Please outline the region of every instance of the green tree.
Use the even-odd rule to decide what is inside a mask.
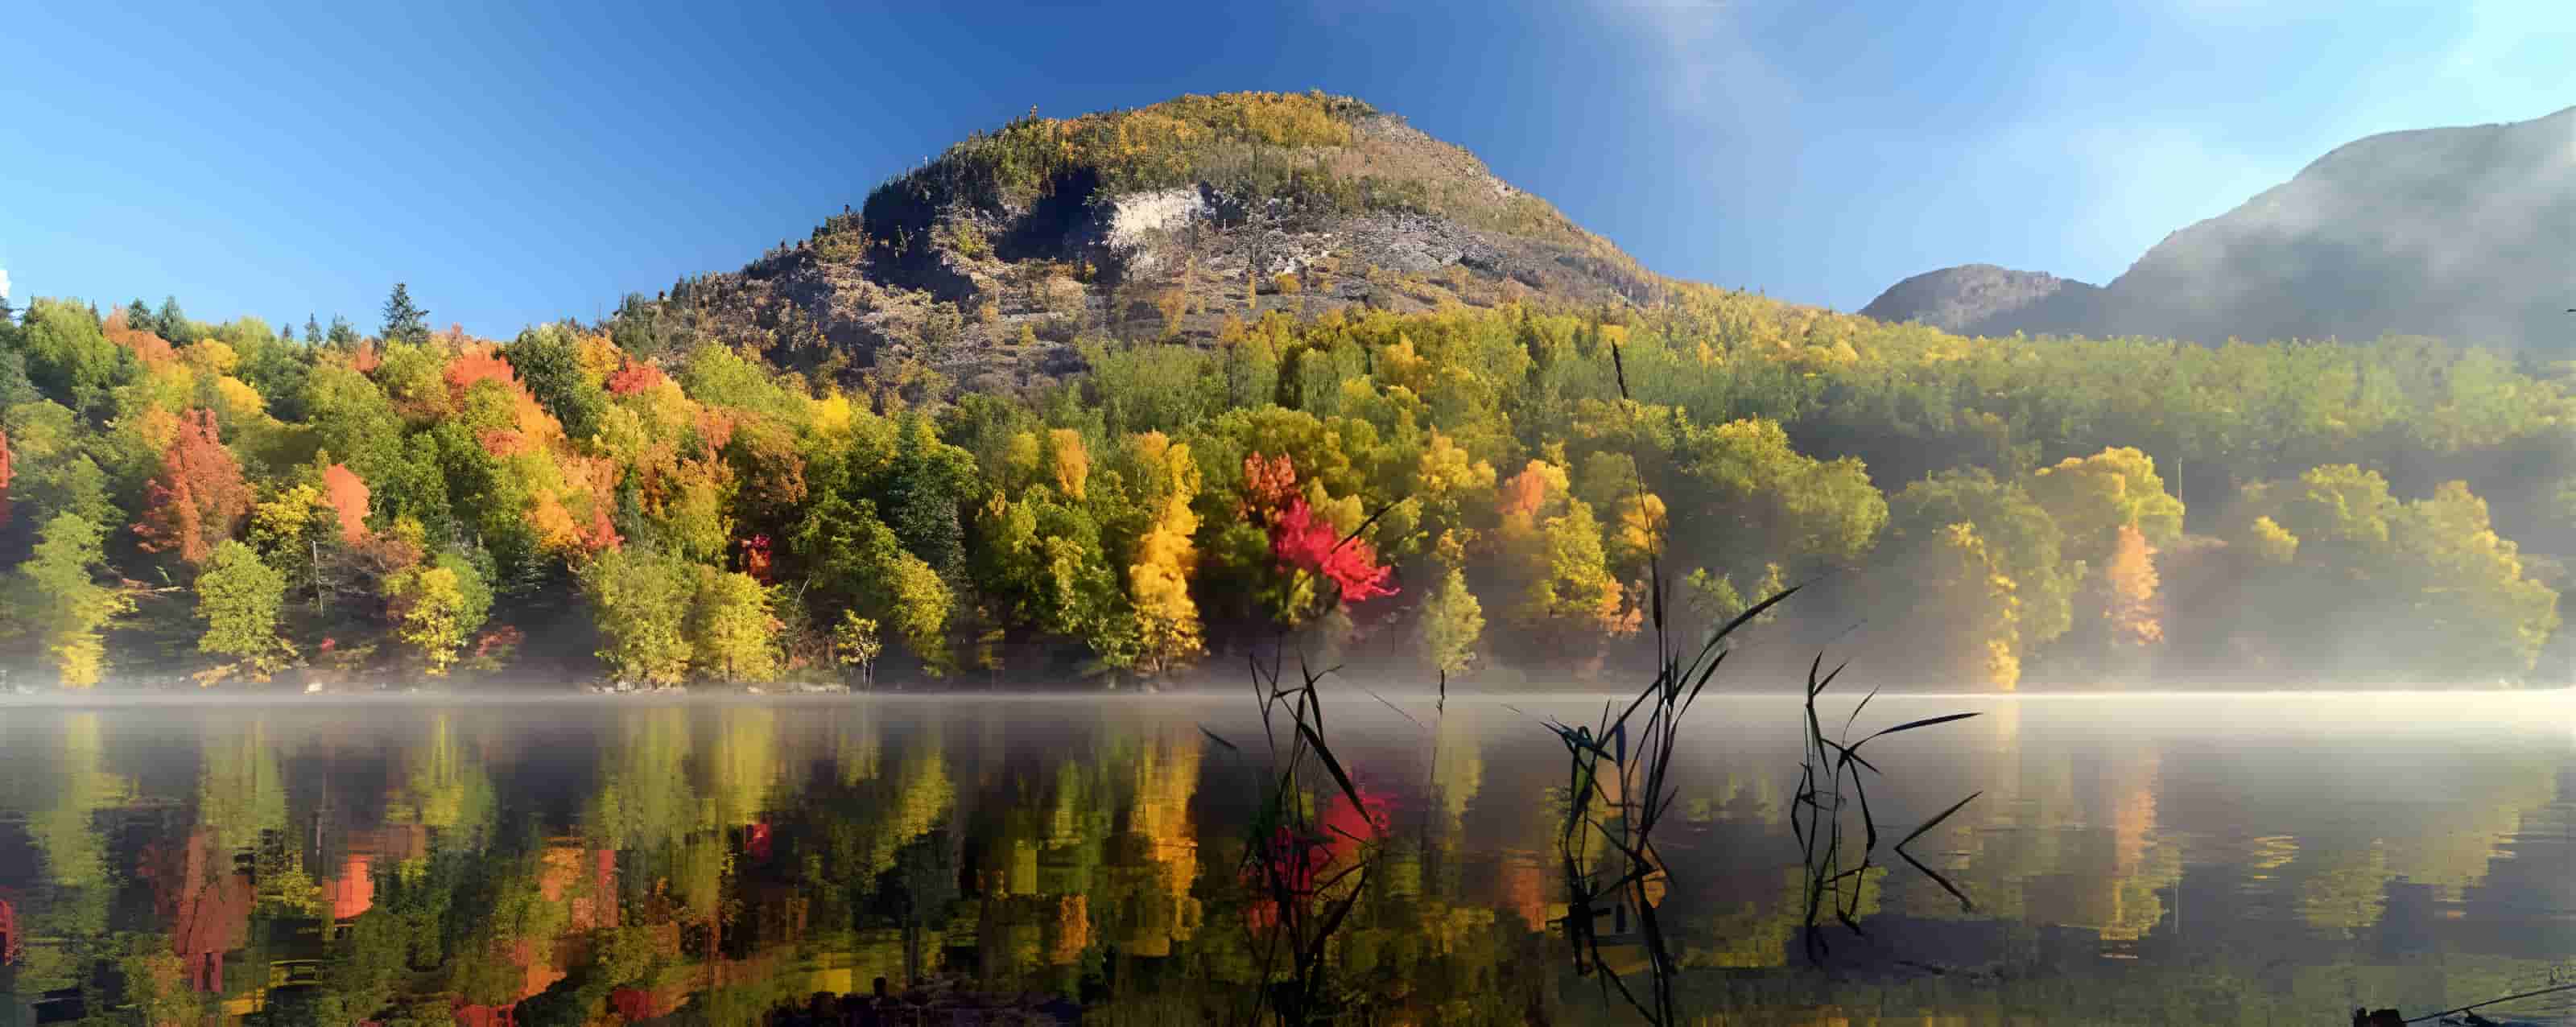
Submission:
[[[293,648],[277,634],[277,624],[286,584],[283,574],[263,563],[256,552],[239,541],[228,540],[218,544],[195,582],[198,618],[207,624],[198,644],[199,651],[244,661],[255,679],[264,680],[293,657]]]
[[[405,283],[396,283],[384,305],[381,337],[388,342],[400,342],[418,345],[428,341],[430,334],[427,320],[428,312],[415,306]]]
[[[1975,560],[1992,562],[2013,584],[2018,643],[2035,647],[2067,633],[2073,621],[2072,598],[2081,576],[2063,557],[2064,536],[2058,525],[2020,483],[1999,479],[1982,468],[1947,471],[1909,486],[1891,501],[1893,535],[1909,550],[1960,548],[1951,526],[1969,524],[1975,540]],[[1919,612],[1922,606],[1909,598],[1903,601]]]
[[[400,640],[418,651],[430,677],[444,676],[459,657],[461,650],[489,616],[493,593],[483,574],[461,554],[442,553],[433,562],[402,569],[383,580],[384,593]]]
[[[20,335],[28,379],[48,398],[76,410],[88,410],[106,405],[109,390],[131,378],[135,361],[130,353],[107,340],[98,321],[87,308],[67,301],[38,298],[29,309]]]
[[[118,616],[132,610],[132,600],[121,591],[96,582],[97,571],[102,567],[104,533],[97,523],[66,512],[45,523],[31,557],[16,571],[19,596],[13,617],[32,636],[66,688],[87,688],[98,683],[107,663],[102,630]]]
[[[1426,662],[1443,675],[1461,674],[1470,666],[1485,625],[1481,604],[1469,589],[1463,571],[1453,568],[1447,571],[1439,587],[1432,591],[1422,611],[1419,630],[1421,651]]]
[[[569,437],[578,440],[591,438],[598,430],[608,404],[608,395],[599,383],[592,381],[580,362],[578,338],[562,324],[548,324],[523,331],[501,351],[526,388],[557,417]]]
[[[678,557],[646,547],[632,546],[602,552],[580,571],[580,584],[605,647],[597,653],[613,678],[659,685],[677,684],[685,678],[692,653],[687,626],[694,589],[692,566]]]
[[[133,325],[139,329],[149,331],[176,346],[181,346],[194,342],[201,336],[194,323],[185,316],[175,296],[166,296],[158,312],[150,321]]]
[[[747,574],[700,567],[698,589],[690,608],[689,627],[697,670],[727,681],[759,682],[775,680],[780,668],[775,636],[778,622],[771,610],[772,596],[764,586]]]
[[[832,636],[835,656],[842,665],[859,668],[863,687],[872,688],[874,663],[882,653],[883,645],[878,629],[878,622],[871,618],[863,617],[853,610],[844,610],[841,619],[835,626]]]

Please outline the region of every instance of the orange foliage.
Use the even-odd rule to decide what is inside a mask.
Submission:
[[[2156,608],[2156,594],[2161,581],[2152,561],[2155,551],[2146,541],[2139,527],[2132,523],[2120,527],[2114,551],[2104,570],[2110,593],[2109,613],[2115,635],[2120,641],[2138,645],[2147,645],[2162,641],[2163,634]]]
[[[623,540],[615,528],[610,516],[619,470],[614,460],[600,457],[580,458],[570,470],[587,486],[589,521],[580,543],[589,551],[595,553],[620,546]]]
[[[730,443],[739,422],[740,413],[722,408],[701,408],[698,412],[697,424],[699,435],[711,457]]]
[[[1295,495],[1296,473],[1291,458],[1284,454],[1267,458],[1256,452],[1247,454],[1244,463],[1244,502],[1250,509],[1265,511],[1281,509]]]
[[[365,519],[368,512],[371,492],[363,479],[343,464],[335,463],[324,469],[323,480],[326,495],[337,516],[344,541],[356,543],[366,535]]]
[[[166,367],[177,362],[177,355],[171,343],[150,331],[129,326],[123,311],[119,310],[108,317],[103,326],[104,334],[109,341],[134,353],[139,362],[150,368]]]
[[[1522,473],[1507,480],[1500,491],[1499,502],[1500,511],[1504,516],[1536,514],[1547,501],[1549,480],[1540,462],[1532,461]]]
[[[449,361],[444,371],[444,377],[454,401],[461,404],[466,393],[473,385],[485,380],[497,380],[516,389],[517,381],[514,370],[500,354],[497,347],[487,344],[466,348]]]
[[[667,379],[655,365],[631,360],[607,379],[607,390],[614,396],[627,396],[654,388]]]
[[[478,433],[477,440],[483,450],[489,455],[497,459],[504,459],[528,451],[532,448],[526,435],[516,429],[484,429]]]
[[[351,368],[362,374],[371,373],[382,365],[382,356],[376,349],[372,340],[362,340],[351,356]]]
[[[244,480],[238,462],[220,441],[213,412],[196,408],[180,419],[177,433],[163,455],[161,472],[148,484],[144,520],[133,526],[144,550],[157,553],[175,550],[186,563],[197,564],[208,558],[215,544],[231,537],[252,506],[252,491]]]
[[[12,455],[6,430],[0,428],[0,527],[5,527],[10,518],[9,488],[12,477]]]

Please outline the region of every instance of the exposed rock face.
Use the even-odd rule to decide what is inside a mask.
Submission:
[[[2576,259],[2576,107],[2528,122],[2396,132],[2369,137],[2333,150],[2290,179],[2225,214],[2172,233],[2098,293],[2063,287],[2018,305],[1977,298],[2020,295],[2029,289],[1976,290],[1988,277],[1971,265],[1909,279],[1871,304],[1871,312],[1936,321],[1990,303],[1992,310],[1961,323],[1968,331],[2158,336],[2217,343],[2229,338],[2366,340],[2389,334],[2414,334],[2555,354],[2576,346]]]
[[[1347,306],[1405,311],[1528,300],[1592,304],[1652,302],[1664,282],[1542,201],[1502,182],[1472,155],[1355,102],[1317,95],[1235,94],[1060,121],[1030,118],[970,141],[871,194],[863,210],[831,218],[808,240],[775,249],[740,272],[693,280],[655,305],[674,317],[734,339],[769,336],[771,356],[791,365],[849,370],[906,361],[927,365],[967,388],[1013,388],[1081,368],[1069,343],[1078,335],[1212,343],[1229,317],[1249,322],[1273,311],[1304,317]],[[1131,140],[1169,137],[1169,153]]]

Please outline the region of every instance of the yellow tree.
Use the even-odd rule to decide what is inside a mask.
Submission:
[[[443,554],[434,562],[403,569],[385,578],[384,589],[398,638],[420,652],[428,676],[443,677],[454,664],[465,643],[485,622],[493,598],[489,587],[471,564],[453,554]]]
[[[2109,600],[2107,610],[2116,643],[2146,645],[2163,641],[2163,630],[2157,610],[2158,574],[2153,562],[2154,551],[2137,525],[2125,524],[2119,528],[2115,545],[2104,571]]]
[[[1196,568],[1197,554],[1192,538],[1200,522],[1191,505],[1198,491],[1199,475],[1187,445],[1171,443],[1161,432],[1148,432],[1130,439],[1133,461],[1145,470],[1147,493],[1145,500],[1151,519],[1135,548],[1135,562],[1128,568],[1131,602],[1135,609],[1140,643],[1139,668],[1149,675],[1162,675],[1204,650],[1199,610],[1189,594],[1189,581]]]

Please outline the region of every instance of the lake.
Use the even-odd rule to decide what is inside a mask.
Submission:
[[[292,1022],[753,1022],[815,993],[913,992],[914,1007],[1005,1022],[1190,1023],[1240,1021],[1265,977],[1267,908],[1243,872],[1263,789],[1264,727],[1245,696],[871,697],[690,703],[597,699],[479,703],[315,701],[264,705],[0,706],[0,1025],[108,1015],[161,1024],[214,1014]],[[1981,716],[1871,743],[1873,815],[1896,837],[1971,792],[1978,798],[1908,848],[1969,896],[1971,909],[1908,867],[1868,877],[1853,931],[1827,923],[1811,956],[1792,810],[1802,719],[1795,696],[1703,699],[1676,758],[1680,789],[1661,841],[1669,874],[1658,909],[1683,969],[1676,995],[1695,1023],[2342,1023],[2354,1006],[2395,1006],[2411,1017],[2576,976],[2576,702],[2565,693],[2208,695],[1878,697],[1861,729],[1959,710]],[[1639,1022],[1574,967],[1555,848],[1569,768],[1545,718],[1597,719],[1601,698],[1379,698],[1347,686],[1329,694],[1329,734],[1367,809],[1336,820],[1343,793],[1320,781],[1308,794],[1321,822],[1357,824],[1375,858],[1329,948],[1330,986],[1345,1021],[1385,1023]],[[2574,993],[2490,1009],[2487,1014],[2562,1023]]]

